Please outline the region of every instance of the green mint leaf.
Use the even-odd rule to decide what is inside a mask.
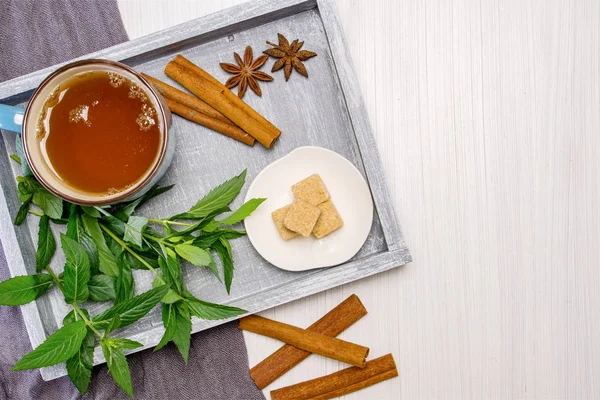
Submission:
[[[102,219],[111,231],[112,231],[118,235],[116,236],[122,237],[124,237],[123,236],[125,232],[125,223],[111,215],[102,215]]]
[[[114,339],[110,338],[104,338],[100,342],[104,357],[106,359],[108,368],[116,383],[131,397],[133,397],[133,389],[129,367],[125,356],[118,344],[114,342]]]
[[[157,196],[170,190],[175,185],[171,185],[164,187],[160,187],[157,185],[152,187],[148,192],[138,199],[133,201],[116,211],[113,215],[117,218],[125,222],[133,213],[137,207],[145,203],[151,199]]]
[[[132,269],[145,270],[149,269],[145,265],[137,258],[130,253],[126,251],[126,259],[128,263]],[[137,255],[143,259],[147,263],[154,268],[159,268],[158,263],[156,257],[156,253],[151,255],[155,258],[151,258],[144,253],[140,252],[137,252]]]
[[[165,296],[161,299],[161,303],[166,304],[171,304],[179,301],[184,299],[177,292],[172,289],[169,289]],[[152,288],[156,288],[165,285],[165,282],[163,280],[169,280],[164,275],[162,281],[159,277],[155,278],[152,283]]]
[[[167,237],[172,239],[176,237],[188,235],[196,231],[203,230],[207,226],[213,222],[214,218],[223,213],[231,211],[230,207],[223,207],[205,216],[199,217],[189,216],[190,219],[199,219],[201,220],[188,227],[180,231],[172,231]],[[179,218],[189,218],[184,216]]]
[[[219,240],[212,245],[213,249],[218,253],[223,265],[224,273],[224,279],[227,292],[230,294],[230,290],[233,278],[234,265],[233,264],[232,251],[229,243],[226,238],[220,237]]]
[[[32,197],[35,190],[35,189],[32,185],[28,180],[20,180],[22,181],[18,181],[18,188],[19,198],[22,203],[30,201]],[[22,179],[26,179],[22,177],[17,177],[17,180]]]
[[[215,231],[221,233],[221,236],[227,239],[234,239],[245,236],[247,231],[243,230],[223,229],[219,229]]]
[[[134,294],[134,282],[133,277],[130,266],[126,258],[126,253],[124,250],[117,259],[117,263],[119,268],[119,274],[116,279],[116,285],[115,289],[116,291],[115,304],[118,304],[126,300],[133,298]]]
[[[232,211],[229,207],[224,207],[216,210],[212,212],[207,215],[203,215],[195,214],[187,212],[182,214],[178,214],[174,216],[169,218],[169,220],[182,219],[200,219],[200,221],[192,226],[185,229],[179,232],[186,234],[194,231],[198,230],[209,224],[216,217],[224,213]]]
[[[111,341],[116,344],[121,348],[127,350],[143,347],[143,344],[139,342],[124,338],[110,338]]]
[[[178,290],[176,291],[182,292],[183,286],[183,277],[180,263],[174,251],[167,247],[164,251],[167,257],[166,262],[166,267],[168,282]],[[161,265],[161,269],[166,270]],[[159,260],[159,262],[163,260]]]
[[[91,378],[93,363],[93,356],[95,344],[95,336],[92,331],[88,330],[86,335],[79,349],[71,358],[67,359],[66,364],[68,375],[71,381],[82,395],[87,392]]]
[[[115,259],[119,256],[124,249],[122,245],[121,245],[111,236],[105,233],[104,236],[105,241],[112,254],[114,255]]]
[[[19,193],[19,199],[20,199],[22,203],[29,203],[31,200],[33,196],[33,194],[32,193],[24,194]]]
[[[0,282],[0,305],[11,306],[23,305],[35,300],[48,290],[53,285],[53,281],[51,276],[47,274],[38,274],[36,275],[16,276],[16,277]]]
[[[21,158],[16,154],[10,154],[10,158],[14,161],[21,165],[22,163]]]
[[[194,265],[199,266],[207,266],[211,263],[212,259],[207,251],[193,245],[187,244],[177,244],[175,248],[176,253],[181,257]]]
[[[216,320],[229,318],[241,315],[247,313],[247,311],[236,307],[221,305],[200,300],[188,293],[186,295],[186,299],[190,312],[198,318],[206,320]]]
[[[61,233],[61,244],[67,261],[65,265],[63,285],[65,301],[70,304],[86,301],[89,296],[88,284],[90,277],[90,260],[83,246],[74,240]]]
[[[45,367],[57,364],[65,361],[74,355],[80,347],[82,342],[87,334],[86,323],[81,320],[66,325],[58,330],[52,335],[45,340],[42,344],[19,360],[12,369],[15,370],[25,370]]]
[[[81,208],[84,213],[85,214],[93,218],[97,218],[95,219],[101,218],[101,214],[100,213],[96,208],[89,206],[81,206]]]
[[[185,363],[187,364],[189,353],[191,337],[191,327],[192,329],[190,312],[186,303],[175,303],[176,311],[176,328],[174,333],[172,339],[183,358]]]
[[[159,350],[165,346],[172,339],[177,327],[177,323],[176,316],[177,312],[175,304],[162,304],[162,318],[163,324],[165,328],[165,332],[161,340],[154,350],[155,351]]]
[[[90,270],[92,274],[97,274],[99,267],[99,253],[95,241],[90,235],[85,232],[85,229],[82,223],[82,219],[80,215],[79,206],[72,204],[70,207],[69,216],[67,224],[67,230],[66,235],[77,242],[82,245],[87,254],[90,261]]]
[[[36,268],[37,272],[42,271],[49,263],[56,250],[56,243],[50,227],[48,215],[45,215],[40,218],[38,236],[38,244],[36,254]]]
[[[63,211],[63,201],[49,192],[38,182],[32,177],[26,177],[24,182],[28,183],[33,193],[32,202],[40,207],[45,214],[54,219],[60,219]]]
[[[22,161],[21,165],[23,174],[26,176],[32,176],[33,174],[27,162],[24,151],[21,136],[22,135],[18,134],[14,136],[16,141],[15,144],[15,148],[17,155]]]
[[[100,328],[108,326],[108,321],[116,315],[119,315],[121,322],[121,327],[129,325],[137,321],[149,312],[156,306],[169,290],[168,286],[166,285],[150,290],[131,299],[122,302],[114,306],[93,318],[93,320]]]
[[[169,290],[165,296],[161,299],[161,302],[165,304],[172,304],[184,299],[179,294],[172,289],[169,289]]]
[[[137,207],[141,202],[142,201],[142,197],[141,197],[136,200],[130,203],[126,206],[120,209],[113,214],[114,216],[115,217],[124,222],[127,222]]]
[[[170,224],[163,222],[163,235],[164,237],[168,237],[176,233],[176,231],[171,228]]]
[[[216,187],[200,200],[186,213],[195,217],[195,218],[204,217],[215,211],[228,206],[239,193],[244,185],[246,174],[246,169],[240,175],[233,178]]]
[[[112,300],[114,300],[116,296],[115,285],[115,278],[108,275],[101,274],[91,276],[88,283],[89,297],[92,301],[101,302]]]
[[[127,242],[131,243],[141,248],[143,244],[143,231],[148,223],[148,219],[144,217],[136,216],[131,216],[128,221],[124,228],[124,235],[123,240]]]
[[[39,185],[41,186],[34,177],[30,176],[22,175],[24,176],[17,176],[16,179],[19,184],[23,184],[26,189],[27,193],[33,193],[35,190],[35,185]],[[21,192],[21,188],[19,188],[20,193]]]
[[[120,315],[115,315],[111,320],[110,322],[105,330],[105,335],[107,335],[109,334],[120,327],[121,325],[121,320],[119,316]]]
[[[193,241],[193,245],[202,248],[207,248],[211,247],[214,243],[218,241],[223,234],[220,230],[216,230],[218,231],[208,233],[202,232],[200,236]]]
[[[172,243],[177,243],[183,241],[185,241],[185,237],[183,236],[172,236],[166,239]]]
[[[25,220],[28,215],[29,207],[29,200],[28,200],[22,204],[19,209],[16,216],[14,221],[14,225],[21,225]]]
[[[193,239],[193,245],[202,248],[207,248],[212,247],[212,245],[222,237],[226,239],[235,239],[246,235],[246,232],[243,230],[221,229],[217,229],[212,232],[201,232],[199,236]]]
[[[162,194],[167,192],[172,189],[175,185],[174,184],[162,187],[158,185],[156,185],[150,189],[147,193],[142,196],[142,200],[139,205],[141,205],[154,198]]]
[[[95,242],[92,237],[82,230],[79,237],[79,242],[82,246],[86,252],[90,261],[90,268],[91,274],[97,274],[99,270],[99,253]]]
[[[77,314],[73,309],[72,311],[67,314],[63,319],[63,325],[66,325],[79,320],[82,320],[81,316]],[[79,310],[85,315],[89,321],[90,317],[89,313],[86,309],[80,308]]]
[[[227,217],[219,221],[213,221],[204,228],[205,231],[212,231],[219,226],[224,226],[233,225],[242,221],[254,211],[259,206],[267,199],[264,198],[254,198],[245,203],[239,208]]]
[[[212,256],[209,252],[209,256],[211,257],[211,261],[210,262],[207,266],[209,269],[213,274],[219,281],[220,282],[222,282],[221,277],[220,277],[218,268]]]
[[[78,206],[74,204],[71,204],[69,210],[69,215],[68,219],[67,226],[66,236],[76,241],[79,241],[79,233],[82,228],[80,222],[79,215]]]
[[[81,216],[82,223],[85,231],[93,240],[96,246],[98,254],[99,270],[106,275],[114,276],[118,276],[118,267],[116,258],[107,246],[105,238],[99,225],[98,220],[86,214]]]

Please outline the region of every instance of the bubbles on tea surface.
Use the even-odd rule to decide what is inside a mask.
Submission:
[[[53,89],[52,91],[48,96],[46,100],[45,106],[48,105],[53,106],[59,100],[59,93],[60,95],[62,91],[60,85]]]
[[[48,110],[46,106],[44,106],[41,111],[36,124],[36,136],[39,140],[40,139],[44,138],[46,134],[46,130],[45,126]]]
[[[110,196],[118,193],[122,190],[116,189],[118,188],[110,187],[112,188],[108,188],[106,192],[102,195],[105,196]]]
[[[142,131],[147,131],[156,124],[154,117],[156,113],[155,109],[151,106],[145,103],[142,106],[142,111],[136,120],[136,122]]]
[[[77,123],[81,121],[83,121],[85,125],[89,127],[90,127],[92,122],[88,121],[88,117],[89,107],[86,105],[79,105],[79,106],[73,109],[69,112],[69,121],[72,123]]]
[[[147,99],[146,95],[144,91],[141,87],[134,83],[131,83],[129,91],[129,98],[135,99],[139,99],[143,101],[146,101]]]
[[[126,82],[126,78],[123,76],[119,74],[112,72],[107,72],[107,74],[109,78],[110,85],[115,88],[117,88],[121,86]]]
[[[91,106],[92,104],[92,108],[93,107],[97,106],[99,103],[99,101],[98,100],[94,100],[96,101],[92,102]]]

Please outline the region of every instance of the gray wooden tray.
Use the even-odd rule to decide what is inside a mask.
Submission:
[[[305,41],[305,48],[319,54],[305,63],[311,77],[307,79],[294,72],[289,82],[285,82],[282,71],[274,73],[275,81],[261,85],[264,95],[260,98],[249,92],[244,99],[284,132],[272,150],[258,146],[251,148],[175,116],[171,132],[179,137],[174,162],[161,183],[177,185],[168,194],[158,198],[139,211],[142,215],[165,216],[185,210],[212,187],[248,167],[248,183],[267,165],[299,146],[316,145],[336,151],[354,163],[369,182],[376,210],[371,232],[364,246],[352,260],[340,266],[303,272],[288,272],[272,266],[258,255],[246,237],[232,241],[236,270],[230,297],[222,286],[206,269],[185,266],[185,279],[191,292],[202,299],[237,306],[254,313],[408,263],[411,259],[394,212],[367,113],[334,5],[333,0],[264,0],[241,5],[135,40],[87,55],[81,58],[106,58],[123,62],[138,70],[168,81],[162,68],[179,52],[224,82],[228,76],[219,66],[219,62],[233,62],[233,51],[240,53],[250,44],[256,55],[268,47],[265,40],[276,42],[278,31],[291,40],[298,38]],[[21,168],[8,158],[14,152],[15,134],[3,131],[0,143],[0,232],[11,275],[34,273],[37,236],[37,218],[31,216],[25,224],[16,228],[12,223],[20,205],[15,182]],[[60,326],[63,316],[69,311],[59,291],[55,289],[38,300],[21,307],[32,346],[36,347]],[[22,106],[43,78],[58,66],[55,66],[0,84],[0,103]],[[147,348],[157,345],[163,333],[159,310],[155,310],[138,322],[119,334],[144,343]],[[137,294],[150,288],[152,277],[143,271],[136,271]],[[61,365],[41,369],[42,377],[47,380],[66,375],[66,369]],[[227,322],[193,319],[193,333]],[[61,271],[65,260],[58,251],[51,265],[57,271]],[[95,304],[86,306],[93,315],[105,306]],[[96,348],[94,364],[105,362],[100,351]],[[269,71],[273,63],[271,58],[263,69]],[[240,205],[244,196],[244,191],[234,205]]]

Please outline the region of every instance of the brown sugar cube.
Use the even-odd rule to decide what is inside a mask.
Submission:
[[[310,176],[292,186],[292,191],[296,199],[302,200],[314,206],[318,205],[330,199],[329,193],[324,183],[318,174],[314,174]]]
[[[305,237],[308,237],[311,233],[321,213],[319,208],[301,200],[296,200],[291,205],[284,219],[284,225],[287,229],[300,234]]]
[[[292,204],[290,204],[272,212],[272,217],[275,225],[282,239],[287,241],[297,236],[297,233],[290,230],[285,227],[283,221],[289,210]]]
[[[321,238],[329,234],[343,226],[343,221],[331,199],[317,206],[321,210],[321,214],[317,222],[314,227],[312,232],[316,238]]]

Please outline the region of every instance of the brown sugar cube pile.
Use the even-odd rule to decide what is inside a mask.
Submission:
[[[285,240],[289,240],[299,235],[299,234],[288,229],[284,226],[284,221],[286,214],[287,216],[288,211],[291,207],[291,205],[287,205],[273,212],[272,213],[272,218],[281,238]]]
[[[307,237],[312,233],[315,237],[319,239],[342,227],[344,223],[334,204],[330,199],[330,195],[321,177],[317,174],[313,174],[292,186],[292,190],[295,199],[293,203],[272,212],[272,217],[281,238],[285,240],[289,240],[299,235]]]
[[[292,186],[292,191],[296,200],[297,199],[302,200],[314,206],[316,206],[330,199],[329,193],[324,183],[318,174],[314,174],[310,176]]]
[[[319,208],[301,200],[295,200],[290,207],[284,219],[284,226],[291,231],[296,232],[305,237],[310,236],[314,227],[318,220],[321,213]]]
[[[314,227],[312,232],[316,238],[321,238],[342,227],[343,225],[343,221],[336,208],[332,201],[330,200],[316,206],[321,210],[321,214],[317,222]]]

